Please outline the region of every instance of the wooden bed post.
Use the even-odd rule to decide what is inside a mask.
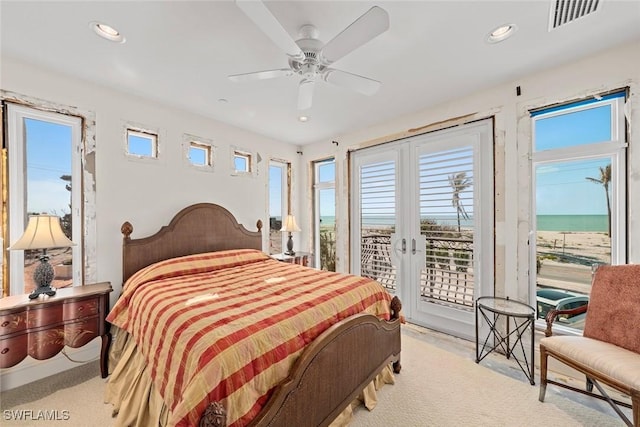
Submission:
[[[199,427],[226,427],[226,411],[222,405],[218,402],[214,402],[207,406],[207,407],[201,418],[199,423]]]
[[[397,320],[402,322],[401,313],[402,304],[398,296],[394,296],[390,303],[391,313],[391,320]],[[398,356],[398,360],[392,363],[394,373],[399,374],[402,367],[400,361],[400,356]]]

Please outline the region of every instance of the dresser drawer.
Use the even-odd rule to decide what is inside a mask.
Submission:
[[[63,316],[63,304],[60,303],[31,308],[27,312],[27,322],[28,328],[35,328],[48,326],[62,322]]]
[[[70,347],[75,348],[83,346],[96,337],[100,335],[100,316],[94,316],[94,317],[71,323],[64,324],[64,344]]]
[[[99,313],[99,305],[100,297],[94,297],[94,298],[72,301],[65,302],[64,309],[63,320],[67,321],[87,317],[95,315]]]
[[[24,359],[27,355],[27,348],[28,336],[26,333],[6,339],[0,339],[0,368],[7,368],[15,365]]]
[[[24,311],[11,314],[0,315],[0,336],[6,335],[25,330],[26,328],[26,314]]]
[[[64,346],[65,337],[64,336],[64,326],[60,324],[60,326],[29,333],[28,338],[28,355],[35,359],[42,360],[47,359],[57,354]]]

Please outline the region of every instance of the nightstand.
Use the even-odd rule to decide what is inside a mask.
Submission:
[[[99,335],[102,340],[100,363],[102,379],[107,377],[107,351],[111,341],[110,325],[104,321],[109,309],[109,293],[113,291],[109,282],[95,284],[58,289],[55,296],[30,300],[27,294],[11,296],[0,299],[0,368],[9,368],[19,363],[28,355],[39,360],[47,359],[56,355],[66,346],[77,348],[86,344]]]
[[[271,258],[284,262],[298,264],[305,266],[310,266],[310,262],[312,261],[312,254],[308,252],[302,252],[298,251],[293,255],[287,255],[283,253],[276,254],[272,254]]]

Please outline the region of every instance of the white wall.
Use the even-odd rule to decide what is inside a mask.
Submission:
[[[530,170],[531,124],[526,110],[628,86],[631,90],[627,113],[631,124],[628,157],[628,222],[629,262],[640,263],[640,257],[640,228],[640,54],[640,42],[636,42],[554,69],[520,78],[512,82],[407,116],[354,132],[333,137],[340,144],[337,148],[329,139],[304,147],[304,161],[307,165],[313,160],[335,156],[337,173],[336,193],[338,198],[335,214],[338,218],[337,267],[340,271],[348,271],[348,224],[347,151],[412,135],[441,127],[428,125],[444,122],[451,126],[457,117],[468,116],[459,122],[495,116],[495,183],[496,295],[508,295],[525,299],[529,298],[528,270],[529,266],[528,238],[530,215]],[[310,191],[300,198],[306,209],[301,209],[300,222],[305,230],[311,230],[312,192]],[[305,247],[311,247],[311,235],[305,234],[301,243]],[[521,86],[522,96],[516,96],[516,86]],[[309,180],[309,174],[301,174],[302,178]],[[417,128],[424,130],[413,132],[408,130]],[[303,187],[311,187],[308,181]]]
[[[293,178],[295,182],[300,159],[295,146],[277,141],[200,116],[57,74],[3,56],[1,67],[1,88],[6,91],[24,95],[29,98],[73,107],[94,113],[96,122],[96,150],[95,163],[97,235],[97,281],[111,281],[114,289],[112,305],[121,289],[121,224],[129,220],[135,228],[132,237],[142,237],[155,232],[164,225],[182,208],[194,203],[209,202],[220,204],[230,210],[244,226],[253,231],[258,218],[268,225],[267,202],[268,161],[271,157],[293,162]],[[138,124],[150,129],[157,129],[160,134],[160,157],[155,162],[133,160],[124,154],[125,127],[127,123]],[[212,140],[215,147],[216,164],[214,172],[204,172],[188,166],[185,161],[182,145],[184,133]],[[259,154],[261,158],[255,177],[232,176],[230,146],[235,146]],[[297,203],[294,195],[292,204]]]

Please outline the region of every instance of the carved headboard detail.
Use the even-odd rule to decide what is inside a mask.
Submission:
[[[200,253],[223,250],[248,248],[262,250],[262,221],[258,220],[256,226],[258,231],[250,231],[240,224],[228,210],[218,205],[209,203],[198,203],[183,209],[175,215],[168,225],[164,226],[156,233],[148,237],[137,239],[131,239],[133,228],[130,222],[125,222],[120,229],[123,235],[123,283],[133,274],[140,269],[156,262],[175,257]]]

